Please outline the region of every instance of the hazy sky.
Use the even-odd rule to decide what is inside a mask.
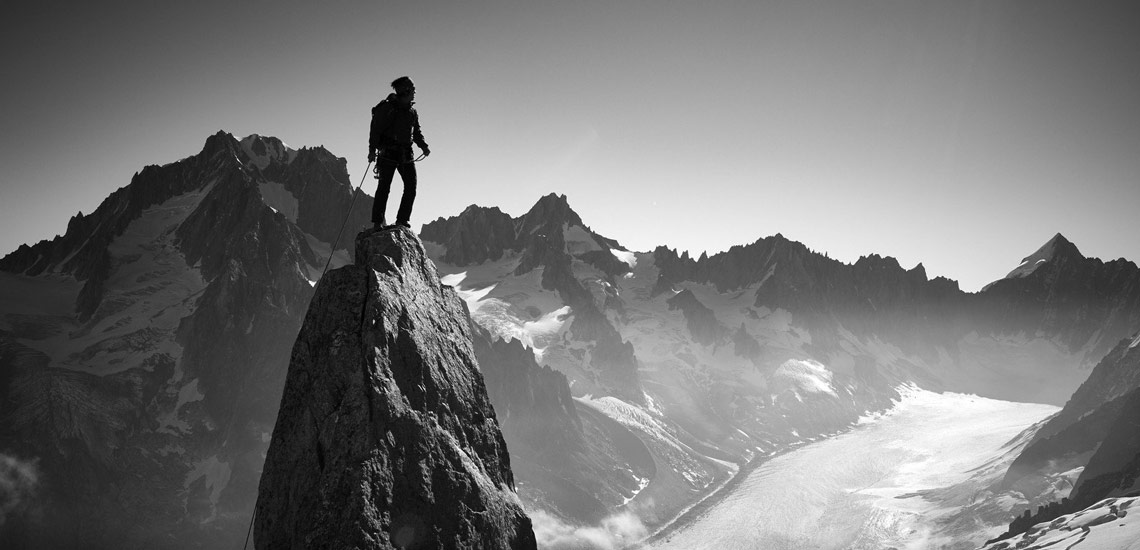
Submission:
[[[407,74],[418,84],[417,106],[433,156],[419,164],[420,188],[412,225],[456,214],[469,204],[496,206],[517,217],[546,192],[563,193],[589,226],[637,251],[661,245],[710,254],[778,232],[848,263],[870,253],[895,256],[907,269],[922,261],[931,276],[946,275],[972,291],[1005,273],[1059,231],[1091,257],[1140,259],[1140,16],[1137,2],[982,1],[680,2],[631,0],[608,2],[22,2],[5,6],[0,28],[0,128],[0,254],[64,231],[70,215],[91,210],[142,167],[194,155],[215,131],[277,136],[293,147],[323,145],[347,159],[354,186],[364,173],[369,112],[395,77]],[[397,182],[388,208],[393,216],[400,187]]]

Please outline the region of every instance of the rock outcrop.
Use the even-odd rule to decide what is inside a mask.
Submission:
[[[476,362],[464,302],[448,287],[442,285],[419,240],[407,230],[360,234],[356,243],[357,264],[329,272],[320,282],[294,348],[281,406],[260,485],[254,536],[257,548],[535,548],[533,529],[516,496],[508,452]]]
[[[1097,366],[1063,409],[1038,430],[1035,440],[1014,460],[1002,481],[1002,486],[1032,496],[1036,484],[1049,473],[1083,468],[1067,498],[1039,506],[1035,513],[1028,509],[1012,521],[1008,531],[990,542],[1004,540],[1025,532],[1034,526],[1086,508],[1105,498],[1136,495],[1140,476],[1140,345],[1140,333],[1120,342]]]
[[[1067,469],[1084,466],[1094,452],[1106,441],[1111,428],[1126,408],[1127,396],[1140,388],[1140,347],[1136,346],[1137,336],[1120,341],[1104,359],[1093,369],[1088,378],[1076,391],[1064,407],[1037,431],[1032,442],[1013,462],[1003,480],[1003,487],[1016,487],[1021,478],[1029,476],[1029,482],[1033,484],[1042,472],[1063,466]],[[1024,492],[1026,487],[1018,487]]]
[[[670,309],[679,309],[683,313],[687,327],[695,342],[705,345],[716,345],[725,335],[728,331],[717,319],[714,311],[701,303],[691,290],[686,289],[666,301]]]

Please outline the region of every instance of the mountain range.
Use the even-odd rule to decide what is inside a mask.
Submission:
[[[424,224],[418,236],[443,281],[466,303],[473,349],[510,456],[515,485],[524,507],[575,525],[594,525],[617,513],[634,512],[648,534],[667,525],[735,476],[774,454],[847,429],[865,415],[890,408],[905,385],[1066,407],[1021,440],[996,490],[1014,496],[998,516],[1059,497],[1064,478],[1102,498],[1127,494],[1135,445],[1136,431],[1123,423],[1139,380],[1133,351],[1140,322],[1140,269],[1131,261],[1088,258],[1060,234],[977,294],[961,291],[953,280],[928,277],[921,264],[907,270],[892,258],[872,254],[847,265],[778,234],[697,259],[664,246],[636,252],[590,229],[562,195],[550,194],[518,218],[486,205]],[[351,186],[345,160],[320,147],[294,150],[275,138],[254,135],[240,140],[220,131],[197,154],[164,166],[147,166],[91,213],[73,216],[63,236],[18,249],[0,259],[0,453],[37,474],[34,488],[5,508],[0,541],[5,548],[236,547],[246,535],[282,398],[289,358],[319,279],[355,261],[350,242],[367,224],[372,199]]]

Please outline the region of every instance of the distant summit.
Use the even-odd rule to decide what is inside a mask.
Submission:
[[[1024,258],[1019,266],[1006,275],[1005,279],[1021,278],[1030,275],[1042,265],[1061,257],[1080,259],[1085,259],[1073,243],[1067,240],[1062,234],[1058,233],[1032,254]]]
[[[297,156],[297,151],[289,147],[278,138],[252,134],[239,141],[243,150],[248,156],[251,163],[264,170],[272,162],[287,164],[291,163]]]

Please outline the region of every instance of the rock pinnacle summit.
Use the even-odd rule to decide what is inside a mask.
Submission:
[[[515,493],[508,452],[476,362],[465,305],[452,289],[442,284],[419,239],[410,230],[360,233],[356,241],[356,264],[331,271],[320,281],[293,350],[281,406],[261,478],[254,530],[255,548],[536,548],[535,535]]]

